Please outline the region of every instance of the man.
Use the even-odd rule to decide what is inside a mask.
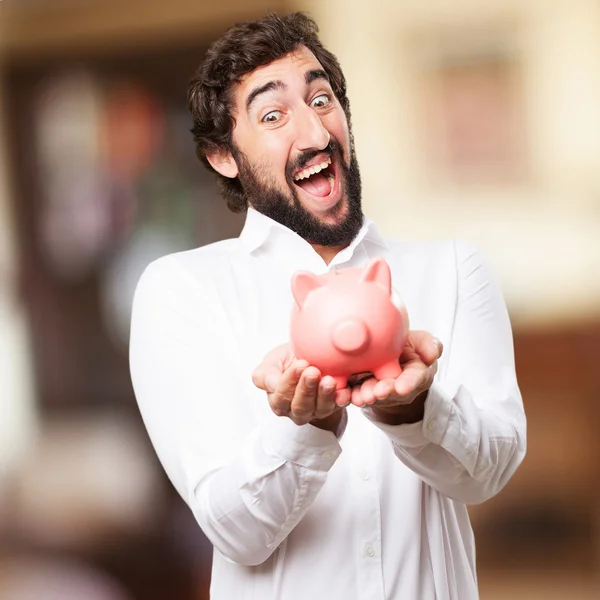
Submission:
[[[372,222],[362,216],[359,173],[353,146],[344,78],[336,58],[319,43],[314,22],[299,13],[235,26],[214,43],[191,84],[188,100],[199,158],[219,175],[230,209],[249,211],[241,237],[165,257],[150,265],[139,282],[134,305],[130,356],[133,382],[143,418],[164,468],[214,546],[212,599],[320,599],[469,600],[478,597],[473,536],[465,505],[484,501],[498,492],[514,473],[525,453],[525,417],[515,374],[510,324],[500,292],[479,252],[459,242],[411,244],[383,239]],[[301,269],[316,273],[361,266],[376,255],[387,259],[394,284],[404,299],[413,329],[400,360],[404,372],[398,379],[377,381],[368,374],[357,375],[347,389],[335,391],[332,378],[292,356],[288,342],[292,274]]]

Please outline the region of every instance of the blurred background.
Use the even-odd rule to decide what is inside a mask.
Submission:
[[[477,540],[481,595],[484,600],[600,598],[599,398],[600,340],[600,2],[596,0],[470,0],[405,2],[242,0],[4,0],[0,5],[0,592],[1,600],[199,600],[208,598],[211,548],[158,465],[138,414],[129,378],[127,350],[132,291],[145,265],[160,255],[239,234],[244,218],[228,212],[210,176],[195,159],[185,99],[188,80],[200,63],[208,44],[230,24],[274,11],[305,10],[318,21],[324,42],[339,58],[348,80],[357,149],[363,177],[365,210],[387,236],[410,238],[460,237],[476,242],[488,256],[502,285],[513,322],[518,373],[529,421],[529,452],[521,468],[500,496],[471,510]]]

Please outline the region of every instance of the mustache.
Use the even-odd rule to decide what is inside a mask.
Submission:
[[[295,158],[293,162],[289,163],[286,169],[286,176],[291,180],[296,172],[302,169],[315,157],[322,154],[327,154],[331,159],[335,153],[336,155],[340,153],[340,145],[332,137],[327,146],[321,150],[312,150],[304,152]]]

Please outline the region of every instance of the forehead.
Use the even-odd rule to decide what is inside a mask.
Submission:
[[[311,70],[324,69],[314,55],[308,48],[301,46],[295,51],[266,65],[260,67],[242,77],[241,81],[238,85],[236,91],[236,95],[238,99],[242,99],[256,87],[267,83],[276,80],[287,82],[296,78],[301,78],[304,83],[304,74]]]

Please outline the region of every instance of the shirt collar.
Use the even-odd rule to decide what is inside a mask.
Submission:
[[[248,207],[245,224],[240,235],[240,239],[242,246],[249,254],[268,243],[269,239],[278,234],[288,238],[292,242],[309,244],[297,234],[281,224],[251,207]],[[341,251],[350,255],[361,242],[366,241],[387,249],[388,245],[373,221],[365,216],[363,220],[363,224],[359,232],[348,248]]]

